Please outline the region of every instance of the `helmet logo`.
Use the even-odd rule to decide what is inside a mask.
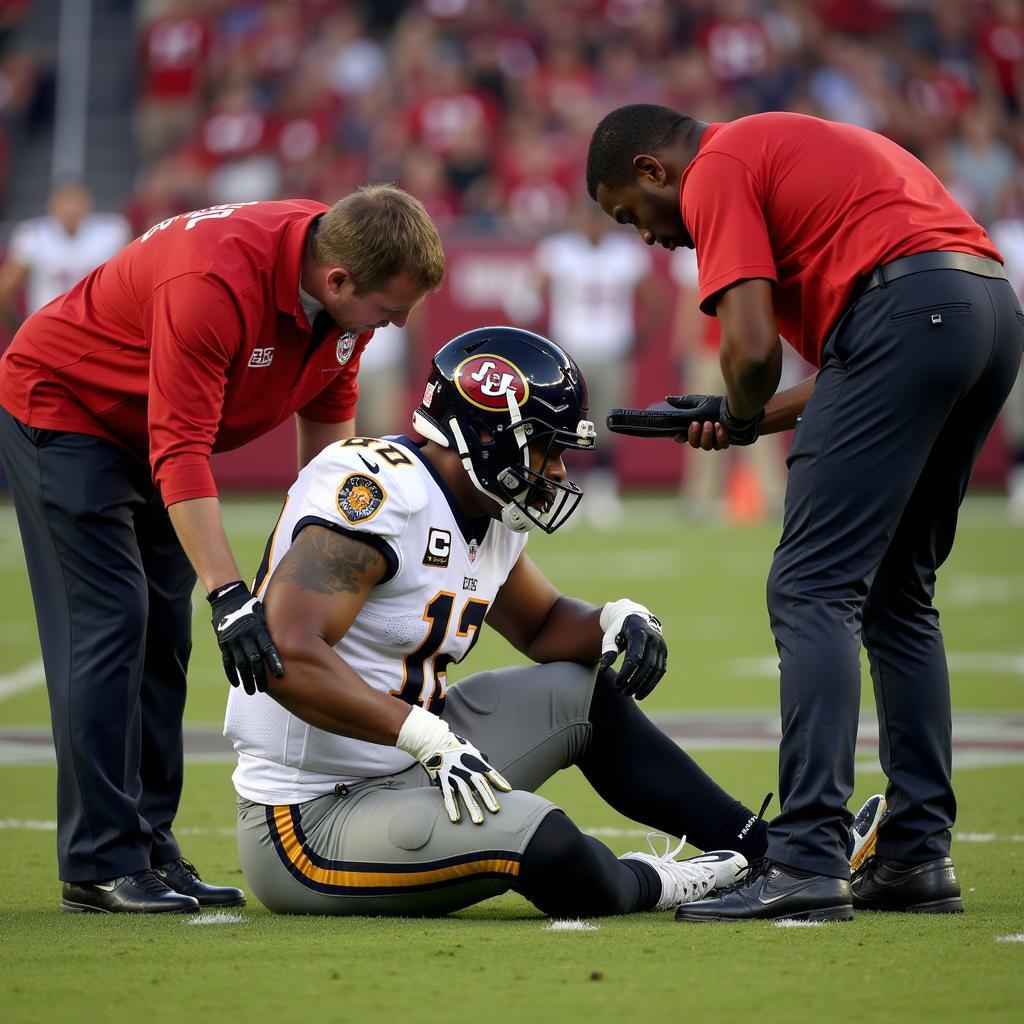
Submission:
[[[515,365],[499,356],[489,355],[478,355],[465,360],[457,369],[454,376],[457,389],[468,401],[477,407],[492,411],[507,410],[509,406],[507,395],[511,393],[517,405],[522,406],[529,396],[529,387],[526,377]]]

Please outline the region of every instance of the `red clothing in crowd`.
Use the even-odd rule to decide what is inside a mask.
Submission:
[[[140,41],[142,73],[142,92],[144,96],[159,100],[180,100],[197,98],[202,88],[204,70],[212,45],[211,31],[206,20],[198,16],[169,16],[155,19],[146,26]]]
[[[299,299],[300,270],[307,229],[327,207],[309,200],[232,204],[185,214],[154,226],[70,290],[26,320],[0,362],[0,403],[18,420],[38,428],[77,432],[102,437],[149,461],[165,504],[218,494],[208,463],[210,452],[233,449],[269,431],[294,413],[318,422],[342,422],[355,416],[359,356],[372,331],[350,339],[333,326],[314,349],[311,327]]]
[[[791,113],[765,113],[707,126],[696,155],[681,178],[680,200],[683,219],[698,251],[700,308],[714,312],[713,296],[741,279],[766,278],[774,282],[773,301],[780,332],[812,365],[819,365],[820,354],[830,330],[853,297],[864,276],[879,265],[910,254],[936,250],[951,250],[1002,260],[987,234],[952,198],[931,171],[909,153],[881,135],[856,127]]]

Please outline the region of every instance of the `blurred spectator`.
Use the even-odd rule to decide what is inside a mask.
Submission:
[[[131,239],[128,222],[118,214],[93,212],[92,198],[88,189],[80,183],[68,182],[56,186],[50,195],[47,215],[25,221],[16,227],[12,235],[6,260],[0,269],[0,312],[7,323],[15,327],[21,320],[69,289],[90,271],[113,255]],[[21,312],[14,303],[19,296],[23,297],[24,308]]]
[[[975,107],[965,113],[961,120],[961,135],[951,140],[948,149],[949,166],[953,177],[964,185],[973,196],[973,202],[966,208],[982,224],[990,224],[998,210],[1004,192],[1012,181],[1015,171],[1015,160],[1011,149],[996,135],[996,120],[990,112],[981,107]]]
[[[142,31],[139,48],[140,86],[137,126],[138,143],[141,155],[148,159],[165,153],[195,127],[202,115],[202,101],[212,42],[211,26],[203,13],[203,0],[169,0],[164,13],[147,24]]]
[[[660,297],[655,290],[650,251],[635,237],[614,229],[596,205],[586,202],[577,214],[571,229],[543,238],[536,251],[538,289],[548,297],[547,333],[579,361],[588,383],[591,415],[598,432],[597,455],[583,485],[589,500],[580,508],[598,526],[613,527],[622,515],[613,463],[617,438],[606,430],[605,418],[610,407],[630,404],[632,389],[631,357],[638,339],[637,296],[645,306],[646,322],[658,319]]]

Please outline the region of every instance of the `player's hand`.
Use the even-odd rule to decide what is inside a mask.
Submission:
[[[747,445],[754,443],[758,436],[758,427],[764,415],[763,410],[751,419],[743,420],[733,415],[728,406],[726,395],[715,395],[690,394],[666,396],[666,403],[686,413],[692,419],[685,439],[693,447],[708,450],[724,448],[730,444]]]
[[[266,626],[261,602],[253,596],[245,582],[237,581],[218,588],[209,594],[207,598],[212,608],[212,622],[221,653],[225,673],[232,686],[242,685],[246,693],[250,695],[267,690],[267,681],[264,658],[275,677],[284,676],[282,661]]]
[[[644,605],[625,599],[605,604],[600,617],[600,625],[604,631],[600,669],[608,669],[613,665],[620,653],[624,654],[622,665],[612,681],[620,692],[642,700],[651,692],[663,676],[667,666],[667,649],[660,622]]]
[[[465,806],[473,823],[478,825],[483,823],[484,815],[477,798],[490,813],[498,813],[500,805],[491,787],[503,792],[510,792],[512,787],[502,775],[488,763],[483,754],[471,743],[449,731],[446,744],[421,762],[432,783],[440,788],[448,816],[453,823],[458,823],[462,818],[461,805]]]

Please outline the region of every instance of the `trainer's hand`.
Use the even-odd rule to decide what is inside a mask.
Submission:
[[[685,438],[692,447],[707,450],[717,450],[731,445],[752,445],[758,437],[758,427],[764,415],[763,410],[750,420],[743,420],[734,416],[728,406],[726,395],[711,395],[691,394],[676,396],[666,396],[666,402],[690,416],[692,420]]]
[[[604,631],[600,669],[609,669],[621,652],[625,652],[622,664],[612,682],[620,692],[642,700],[651,692],[663,676],[667,666],[667,646],[663,636],[660,622],[644,605],[625,599],[605,604],[600,617],[600,625]]]
[[[221,652],[224,669],[229,682],[234,686],[241,684],[247,694],[266,691],[267,679],[263,661],[267,661],[274,676],[279,677],[285,675],[282,661],[266,626],[261,602],[253,596],[245,582],[237,581],[218,588],[207,596],[212,609],[212,623]]]
[[[418,706],[413,706],[400,731],[396,744],[421,762],[433,785],[440,787],[448,817],[457,824],[462,818],[460,803],[465,806],[473,823],[479,825],[485,818],[477,797],[490,813],[497,813],[501,808],[492,788],[508,793],[513,788],[502,775],[488,763],[486,758],[472,743],[453,733],[441,719]]]

